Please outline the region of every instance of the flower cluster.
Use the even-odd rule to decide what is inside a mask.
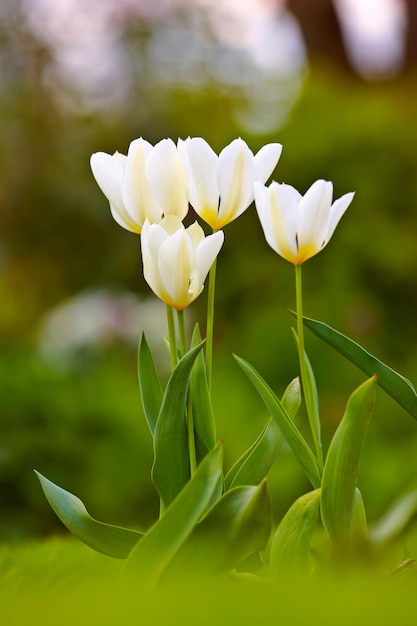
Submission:
[[[267,242],[278,254],[295,265],[299,265],[319,252],[329,241],[340,219],[352,200],[354,193],[348,193],[332,203],[332,183],[322,180],[316,181],[303,196],[290,185],[273,182],[268,188],[264,185],[274,170],[281,155],[282,146],[278,143],[266,144],[255,156],[242,139],[235,139],[217,155],[204,139],[197,137],[178,141],[177,145],[170,139],[165,139],[153,146],[142,138],[132,141],[126,155],[100,152],[91,155],[91,167],[96,181],[109,201],[112,214],[117,223],[126,229],[140,234],[145,280],[158,297],[177,310],[182,310],[195,300],[202,291],[206,277],[222,246],[224,238],[221,229],[242,214],[254,200]],[[201,227],[196,223],[186,229],[182,221],[186,217],[190,204],[199,217],[212,227],[213,234],[205,236]]]

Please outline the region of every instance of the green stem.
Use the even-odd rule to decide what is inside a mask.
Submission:
[[[170,305],[166,304],[166,311],[168,328],[169,336],[169,343],[171,362],[171,366],[173,372],[178,362],[177,347],[175,324],[174,313],[173,309]]]
[[[321,442],[319,418],[315,404],[315,399],[313,395],[312,388],[309,382],[304,344],[303,310],[302,297],[302,265],[295,265],[296,291],[297,326],[299,361],[302,387],[304,395],[305,403],[317,459],[320,470],[323,468],[323,455]]]
[[[189,389],[187,403],[187,422],[188,442],[189,458],[191,478],[193,476],[196,470],[197,463],[196,456],[196,450],[194,425],[191,394]],[[180,340],[180,346],[183,357],[186,354],[187,350],[184,313],[184,310],[178,310],[177,313],[178,324]]]
[[[213,349],[214,310],[215,290],[217,259],[215,259],[211,267],[209,274],[208,299],[207,312],[206,344],[206,363],[207,381],[209,392],[211,392],[212,371]]]
[[[186,336],[185,327],[184,310],[177,310],[177,314],[179,333],[180,343],[180,347],[182,355],[183,356],[185,355],[187,351]]]

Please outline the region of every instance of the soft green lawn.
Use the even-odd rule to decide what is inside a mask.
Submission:
[[[1,547],[0,552],[0,620],[5,626],[28,625],[56,626],[94,624],[119,626],[137,624],[148,626],[178,624],[188,625],[223,624],[281,624],[291,626],[295,624],[334,624],[338,626],[369,624],[387,625],[413,623],[417,616],[417,576],[412,567],[394,575],[358,572],[329,574],[323,579],[307,579],[287,580],[273,586],[245,581],[224,579],[209,583],[180,581],[173,587],[143,594],[132,579],[124,579],[122,575],[123,563],[100,555],[72,539],[53,539],[45,542]]]

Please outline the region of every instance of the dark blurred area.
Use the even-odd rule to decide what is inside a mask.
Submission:
[[[271,140],[285,146],[273,178],[293,185],[303,193],[317,177],[334,181],[335,197],[354,190],[356,197],[325,251],[304,266],[305,314],[334,326],[416,382],[417,224],[417,6],[412,0],[349,1],[269,0],[232,1],[150,0],[8,0],[0,8],[1,119],[0,174],[0,539],[40,536],[61,530],[43,497],[32,471],[33,467],[83,499],[91,514],[107,522],[147,527],[157,512],[157,501],[150,479],[152,444],[141,410],[136,378],[136,346],[141,328],[148,332],[164,377],[168,363],[161,337],[166,333],[163,311],[142,279],[138,237],[118,227],[90,172],[89,159],[93,151],[126,152],[131,140],[142,135],[152,144],[165,137],[203,136],[217,152],[238,135],[255,151]],[[298,371],[287,308],[295,306],[293,269],[266,245],[253,207],[225,230],[226,240],[218,264],[214,398],[219,434],[225,442],[226,463],[229,467],[259,433],[268,415],[233,360],[232,351],[251,361],[280,395]],[[362,467],[362,489],[370,520],[375,519],[394,498],[417,485],[417,424],[380,391]],[[364,376],[308,334],[307,348],[318,382],[326,443],[341,417],[348,396]],[[277,518],[308,485],[288,450],[284,449],[270,477]],[[204,321],[205,293],[189,311],[191,319]]]

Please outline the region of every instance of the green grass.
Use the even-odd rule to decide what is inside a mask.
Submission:
[[[397,574],[376,574],[358,570],[347,572],[327,573],[324,577],[284,580],[274,585],[242,580],[220,579],[209,583],[195,580],[182,580],[170,587],[151,592],[143,593],[132,578],[123,578],[123,562],[107,558],[92,551],[73,539],[55,539],[42,542],[4,546],[0,550],[0,600],[2,625],[56,626],[93,624],[121,626],[139,623],[148,626],[179,624],[194,626],[209,624],[284,624],[293,625],[311,623],[346,625],[371,623],[390,626],[397,623],[412,623],[417,615],[416,589],[417,581],[416,571],[411,567]]]

